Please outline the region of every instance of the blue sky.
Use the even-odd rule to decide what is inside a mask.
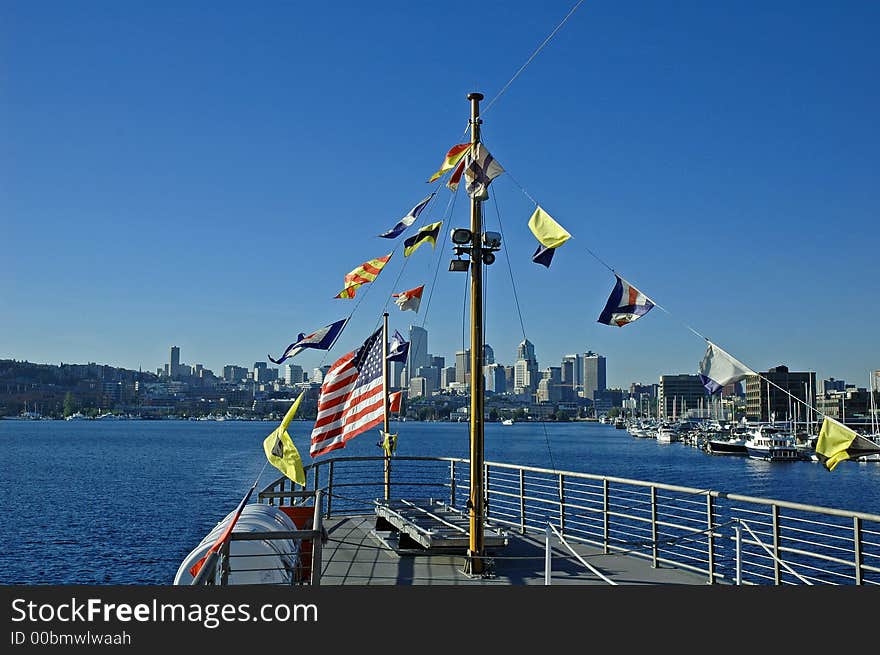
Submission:
[[[279,354],[295,336],[356,312],[326,363],[363,341],[388,305],[392,329],[425,322],[431,352],[451,358],[462,345],[464,274],[448,272],[449,240],[403,258],[401,242],[377,238],[434,187],[425,183],[451,145],[464,140],[470,90],[485,94],[484,110],[575,2],[408,3],[30,2],[0,1],[0,234],[0,356],[49,363],[91,361],[154,371],[178,344],[183,361],[219,370],[226,363],[246,365]],[[507,264],[508,256],[527,336],[535,345],[540,367],[558,364],[563,354],[591,350],[607,355],[609,385],[656,381],[662,373],[695,373],[705,347],[688,325],[757,370],[783,363],[866,386],[869,370],[880,368],[876,337],[880,306],[876,301],[880,152],[878,87],[880,4],[863,2],[687,2],[585,2],[484,115],[483,142],[508,172],[493,181],[485,208],[488,230],[503,224],[504,252],[487,272],[487,339],[501,362],[511,363],[522,335]],[[663,307],[620,329],[595,322],[615,281],[590,250]],[[537,243],[526,226],[534,206],[530,196],[573,234],[547,269],[530,262]],[[398,246],[386,270],[352,300],[334,300],[345,272]],[[461,189],[448,216],[450,192],[443,187],[420,223],[444,220],[444,228],[467,225],[467,200]],[[422,284],[433,294],[417,314],[396,310],[389,295]],[[306,353],[294,359],[308,369],[322,362],[320,353]]]

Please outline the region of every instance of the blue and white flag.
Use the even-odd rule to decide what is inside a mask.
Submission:
[[[276,364],[280,364],[286,360],[294,356],[306,348],[310,348],[322,350],[329,350],[342,330],[347,320],[343,319],[323,327],[308,335],[300,333],[295,342],[289,345],[283,354],[279,359],[274,359],[267,354],[268,359]]]
[[[646,296],[625,280],[615,273],[616,284],[611,293],[605,307],[599,317],[598,322],[609,325],[614,325],[621,327],[638,319],[654,307],[654,303]]]
[[[488,187],[492,180],[504,172],[503,168],[481,143],[476,143],[468,152],[464,159],[464,175],[466,182],[466,189],[471,198],[482,200],[489,199]]]
[[[395,238],[400,234],[408,227],[413,224],[435,193],[431,193],[414,207],[410,211],[407,215],[402,218],[396,225],[387,231],[379,235],[379,237],[391,239]]]
[[[388,354],[386,359],[390,362],[394,361],[401,362],[406,362],[409,345],[410,345],[396,329],[394,335],[391,340],[389,346]]]
[[[707,340],[707,350],[700,364],[699,371],[701,382],[710,394],[714,394],[729,384],[741,381],[750,375],[757,374],[716,345]]]

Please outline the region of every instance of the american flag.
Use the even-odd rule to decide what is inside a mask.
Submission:
[[[311,436],[310,455],[315,457],[343,447],[348,440],[382,422],[384,418],[385,391],[383,381],[382,355],[383,351],[382,332],[381,328],[370,336],[358,350],[348,353],[333,364],[325,377],[320,390],[317,418]]]

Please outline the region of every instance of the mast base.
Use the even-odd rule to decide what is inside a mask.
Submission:
[[[468,550],[462,572],[469,577],[492,578],[495,574],[494,558],[488,557],[484,554],[478,553]]]

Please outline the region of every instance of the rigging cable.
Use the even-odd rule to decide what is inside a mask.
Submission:
[[[498,99],[505,93],[508,88],[534,59],[556,34],[574,13],[578,8],[582,4],[583,0],[579,0],[563,19],[530,56],[527,60],[516,72],[513,76],[489,102],[483,111],[483,114],[487,113]]]
[[[524,343],[527,340],[525,328],[515,283],[510,262],[510,258],[505,247],[504,251],[516,307],[522,331]],[[542,426],[545,438],[545,442],[552,470],[557,470],[549,437],[545,421],[541,421]],[[499,226],[499,231],[502,236],[502,244],[505,240],[497,193],[492,195],[494,205]]]

